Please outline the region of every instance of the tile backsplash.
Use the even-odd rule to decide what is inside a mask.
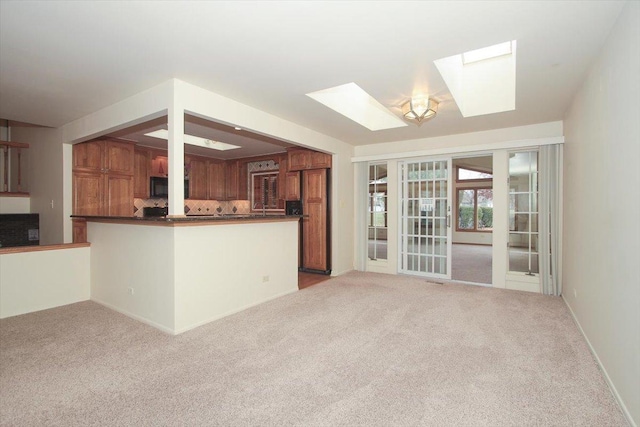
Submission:
[[[218,201],[214,200],[201,200],[187,199],[185,202],[185,207],[184,211],[186,215],[205,215],[228,214],[246,214],[250,213],[250,203],[246,200]],[[168,205],[168,200],[160,198],[146,199],[134,198],[134,216],[139,217],[143,217],[143,207],[164,207]]]

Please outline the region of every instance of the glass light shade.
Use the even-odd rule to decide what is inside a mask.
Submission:
[[[416,121],[419,125],[423,121],[429,120],[437,114],[438,102],[428,97],[422,96],[412,98],[401,106],[403,116],[408,120]]]

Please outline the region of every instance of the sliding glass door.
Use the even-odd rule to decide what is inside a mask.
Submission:
[[[400,228],[399,269],[401,273],[449,279],[451,278],[451,182],[451,158],[437,161],[405,161],[400,165],[401,185],[400,211],[401,215]]]

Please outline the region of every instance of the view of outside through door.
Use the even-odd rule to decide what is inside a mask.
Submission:
[[[477,157],[465,157],[454,159],[453,164],[455,172],[454,192],[455,198],[455,228],[452,241],[452,279],[457,281],[487,284],[492,284],[493,236],[493,155],[486,155]]]
[[[401,213],[400,271],[427,276],[450,278],[450,267],[449,263],[450,249],[450,204],[449,179],[450,161],[439,161],[407,162],[402,165]]]
[[[387,260],[387,164],[371,164],[369,167],[369,174],[368,179],[369,185],[368,194],[368,213],[367,217],[368,227],[368,258],[372,260]]]
[[[538,152],[525,152],[511,153],[509,162],[509,268],[510,272],[523,272],[530,275],[539,274],[538,256]]]

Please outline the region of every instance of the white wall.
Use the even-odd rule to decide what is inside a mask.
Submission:
[[[31,213],[31,208],[30,197],[13,197],[15,196],[8,197],[0,195],[0,214]]]
[[[44,245],[64,243],[63,224],[63,203],[64,199],[63,184],[63,152],[60,129],[30,127],[14,127],[12,131],[12,140],[29,143],[29,162],[28,166],[29,188],[31,203],[31,212],[40,214],[40,244]]]
[[[91,299],[122,313],[170,333],[180,333],[192,328],[265,301],[297,290],[297,259],[298,223],[294,221],[219,225],[194,225],[174,227],[158,225],[101,223],[88,222],[88,239],[91,243]]]
[[[567,113],[565,122],[564,173],[564,220],[563,295],[630,417],[640,424],[640,264],[637,259],[640,252],[640,198],[638,194],[640,175],[637,162],[640,157],[640,54],[640,2],[627,2],[599,57],[593,65]]]
[[[297,260],[298,256],[298,221],[250,223],[180,227],[173,228],[175,240],[175,280],[176,316],[175,332],[179,333],[257,304],[298,290]]]
[[[73,303],[88,300],[90,292],[89,286],[90,280],[89,268],[90,262],[90,247],[78,247],[52,250],[4,254],[0,255],[0,318],[3,318]]]
[[[359,146],[355,147],[354,151],[355,161],[428,156],[435,156],[443,154],[482,153],[489,153],[495,150],[509,148],[526,147],[543,143],[562,143],[563,127],[562,122],[557,121],[526,126],[515,127],[421,139]]]
[[[175,323],[174,296],[174,236],[172,227],[87,222],[88,240],[91,244],[91,299],[122,313],[170,333],[174,332]],[[133,288],[133,294],[129,293],[129,288]]]

